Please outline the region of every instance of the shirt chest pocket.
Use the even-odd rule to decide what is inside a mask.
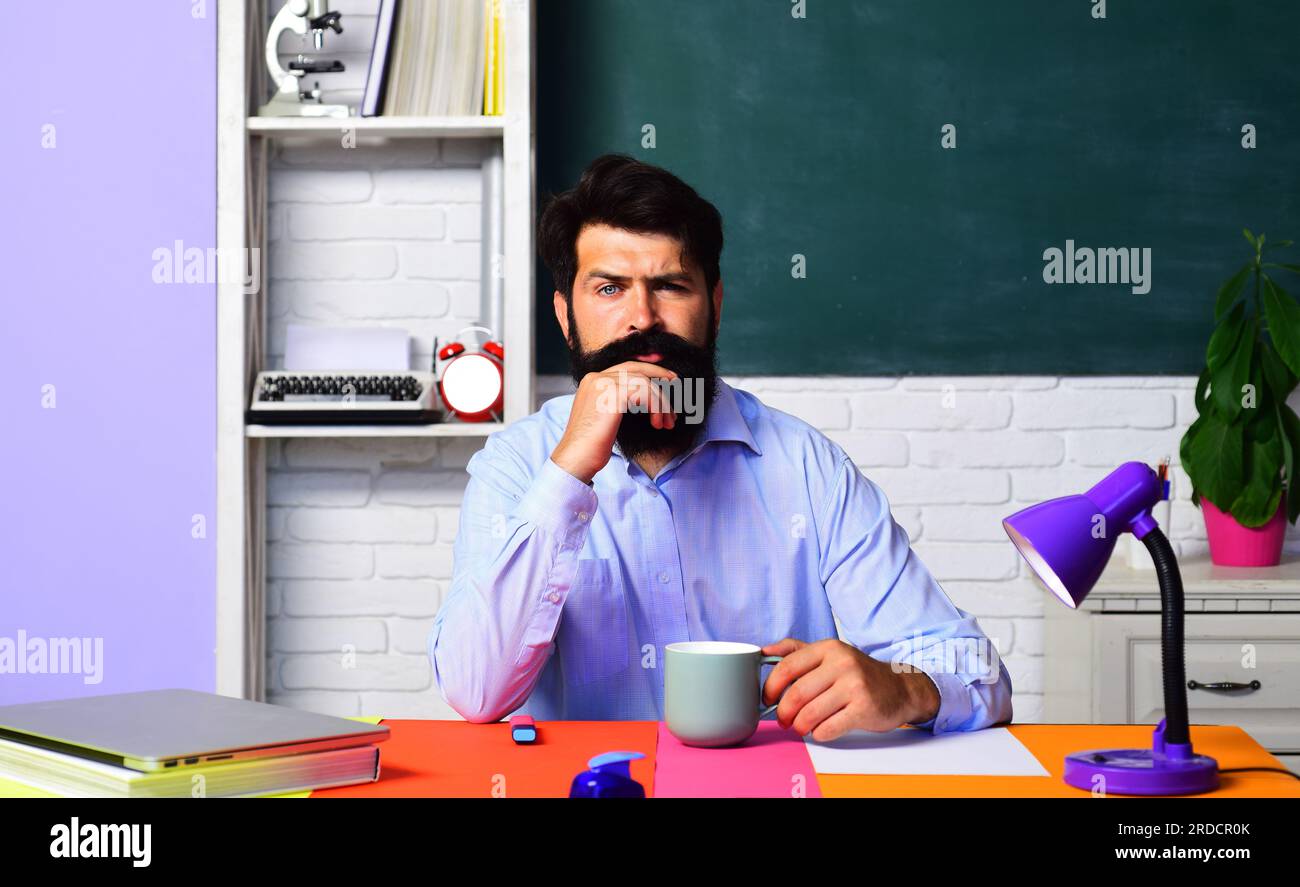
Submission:
[[[620,576],[616,575],[609,559],[587,559],[580,561],[572,589],[565,601],[557,638],[562,669],[566,682],[572,685],[580,685],[607,678],[626,669],[629,658],[629,615]]]

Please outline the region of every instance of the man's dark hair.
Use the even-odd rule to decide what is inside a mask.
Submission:
[[[723,245],[722,219],[719,211],[682,180],[666,170],[623,154],[604,154],[590,163],[574,188],[551,198],[540,219],[537,248],[553,279],[554,284],[570,304],[577,271],[577,239],[584,226],[595,223],[638,233],[658,233],[676,238],[683,247],[683,258],[700,267],[705,275],[706,297],[710,297],[720,276],[719,260]]]

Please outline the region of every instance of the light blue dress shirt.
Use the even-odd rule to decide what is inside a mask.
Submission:
[[[859,471],[840,447],[809,425],[719,381],[717,397],[694,447],[669,462],[653,480],[617,449],[589,487],[549,459],[565,428],[574,396],[554,397],[536,413],[489,437],[484,449],[472,456],[454,552],[453,580],[427,641],[436,684],[448,703],[470,721],[494,721],[517,711],[543,720],[664,719],[664,646],[690,640],[740,641],[762,646],[790,637],[810,642],[838,637],[876,659],[921,667],[939,688],[938,716],[918,726],[938,732],[977,729],[1012,719],[1012,687],[1005,666],[973,617],[952,603],[910,547],[907,533],[894,521],[884,492]]]

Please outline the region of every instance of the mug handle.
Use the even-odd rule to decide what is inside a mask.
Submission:
[[[780,698],[774,704],[764,707],[762,703],[762,693],[761,670],[764,665],[774,665],[780,662],[784,657],[780,656],[762,656],[758,663],[758,667],[760,675],[759,718],[765,717],[772,712],[779,706]]]

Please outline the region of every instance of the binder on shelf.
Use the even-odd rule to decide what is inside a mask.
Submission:
[[[387,85],[389,49],[393,27],[396,17],[398,0],[380,0],[376,29],[360,114],[365,117],[377,116],[382,106]]]

